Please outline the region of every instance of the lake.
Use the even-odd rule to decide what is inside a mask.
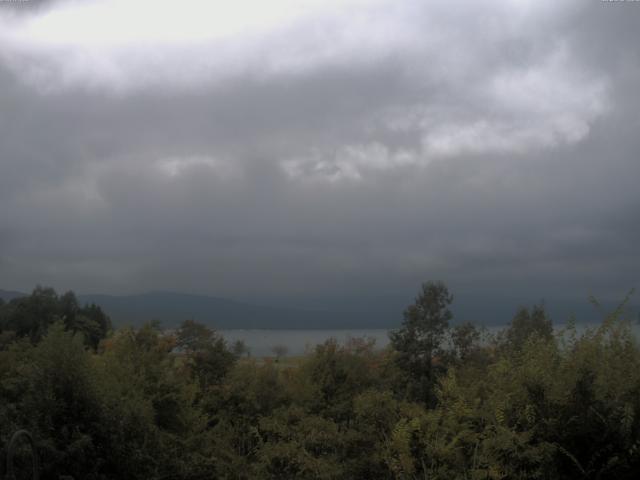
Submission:
[[[317,345],[322,343],[331,338],[335,338],[340,344],[344,344],[350,338],[360,338],[365,337],[374,339],[376,347],[383,348],[389,344],[388,329],[285,329],[281,330],[253,329],[244,330],[240,329],[219,330],[230,345],[239,340],[244,341],[250,351],[251,355],[255,357],[273,356],[273,346],[285,346],[288,350],[287,355],[301,355],[310,351]],[[487,332],[493,334],[506,327],[503,326],[491,326],[486,328]],[[579,332],[589,327],[594,327],[598,324],[581,324],[577,326]],[[634,324],[632,328],[637,338],[640,334],[640,326]],[[560,324],[554,327],[561,330],[566,325]]]

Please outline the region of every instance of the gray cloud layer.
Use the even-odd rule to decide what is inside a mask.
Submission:
[[[640,62],[637,27],[640,3],[488,1],[480,2],[331,2],[327,8],[313,1],[309,11],[291,11],[287,2],[275,2],[274,12],[262,12],[265,22],[227,12],[229,25],[212,33],[175,24],[175,33],[162,34],[163,22],[147,26],[132,14],[131,28],[118,35],[108,15],[121,13],[122,1],[60,2],[26,13],[0,7],[0,286],[27,289],[37,282],[84,291],[121,292],[166,289],[270,300],[411,296],[421,280],[441,277],[458,290],[538,297],[583,295],[588,291],[615,296],[638,283],[640,226],[639,98]],[[185,8],[179,1],[158,14],[194,22],[194,17],[170,9]],[[64,18],[75,13],[82,23],[75,33]]]

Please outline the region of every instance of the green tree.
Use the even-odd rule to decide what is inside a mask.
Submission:
[[[338,425],[332,420],[309,414],[299,407],[290,407],[275,412],[272,416],[261,419],[259,424],[262,444],[258,454],[259,463],[256,478],[291,479],[332,479],[343,478],[343,464],[339,457],[344,438],[340,433]]]
[[[229,371],[237,360],[237,356],[228,347],[223,337],[210,328],[193,320],[184,320],[178,330],[176,335],[177,347],[183,351],[192,374],[197,378],[203,390],[218,383]]]
[[[215,332],[205,325],[190,319],[182,322],[176,332],[176,342],[178,347],[189,353],[196,352],[205,348],[215,340]]]
[[[73,332],[80,332],[84,338],[85,344],[96,350],[100,341],[106,337],[111,329],[111,322],[109,318],[98,305],[91,304],[81,308],[73,291],[69,291],[59,297],[58,304],[59,316],[64,322],[67,329]]]
[[[56,293],[52,288],[48,288],[37,286],[29,296],[17,298],[10,301],[3,309],[1,330],[15,332],[16,337],[24,338],[28,338],[31,342],[36,343],[46,334],[47,330],[55,321],[60,319],[60,305],[58,297]]]
[[[216,459],[210,478],[265,478],[251,473],[252,463],[256,461],[257,450],[260,443],[258,428],[261,419],[271,416],[275,409],[288,405],[290,398],[284,387],[281,369],[276,368],[272,362],[259,363],[252,359],[237,363],[224,379],[223,383],[215,386],[206,392],[201,404],[209,417],[209,454]]]
[[[436,377],[435,359],[442,354],[442,343],[452,317],[449,307],[454,299],[443,282],[427,282],[422,285],[421,290],[414,303],[404,311],[404,320],[401,328],[390,333],[391,344],[396,352],[395,360],[402,371],[407,375],[410,382],[408,388],[408,395],[413,398],[430,404],[434,401],[433,388]]]
[[[466,322],[462,324],[454,327],[451,332],[451,340],[453,351],[453,353],[458,360],[463,361],[467,360],[474,352],[478,350],[481,333],[479,329],[473,324],[469,322]]]
[[[13,372],[6,371],[1,375],[0,402],[7,409],[9,424],[14,428],[27,428],[37,437],[43,478],[56,478],[60,475],[72,475],[76,478],[96,479],[106,459],[105,454],[109,449],[101,432],[102,419],[102,400],[96,385],[97,378],[93,369],[91,356],[87,351],[80,336],[64,330],[64,323],[59,321],[51,325],[48,332],[36,346],[32,346],[26,341],[18,342],[12,346],[15,363]]]
[[[335,339],[331,338],[316,347],[314,354],[305,358],[299,368],[294,374],[296,382],[293,397],[308,408],[311,412],[321,414],[338,422],[349,422],[354,418],[353,401],[357,394],[375,386],[378,382],[378,373],[375,367],[378,358],[373,351],[374,342],[361,339],[352,339],[341,347]]]
[[[89,304],[79,309],[78,314],[74,320],[73,330],[81,332],[84,336],[86,344],[94,349],[97,348],[100,341],[107,337],[112,328],[111,320],[99,306],[94,304]]]
[[[105,338],[111,329],[111,321],[101,308],[93,304],[85,307],[80,306],[74,293],[70,291],[60,296],[51,288],[37,286],[29,296],[14,299],[0,309],[0,332],[5,333],[4,338],[8,338],[9,332],[17,338],[28,338],[34,343],[39,342],[47,332],[50,326],[57,321],[62,321],[66,329],[74,333],[78,332],[82,334],[85,344],[95,349],[101,340]]]
[[[553,325],[542,304],[533,306],[531,310],[525,307],[520,307],[511,322],[504,335],[504,341],[507,348],[513,351],[520,351],[531,336],[535,335],[545,340],[550,340],[553,336]]]
[[[104,405],[104,420],[101,426],[102,432],[109,440],[109,448],[106,455],[110,462],[104,467],[105,478],[155,479],[164,478],[200,478],[193,472],[200,472],[207,463],[202,454],[203,448],[202,433],[206,426],[206,421],[196,403],[198,388],[190,376],[184,374],[184,368],[178,357],[173,352],[175,348],[175,338],[158,329],[157,324],[147,323],[139,329],[125,328],[120,330],[104,342],[104,348],[96,358],[97,376]]]

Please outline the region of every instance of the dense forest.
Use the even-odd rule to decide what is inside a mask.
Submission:
[[[622,307],[607,315],[599,327],[579,331],[572,321],[562,331],[555,330],[542,305],[519,309],[505,330],[492,337],[472,324],[455,324],[449,309],[453,299],[444,283],[430,282],[423,284],[413,304],[406,308],[402,325],[390,334],[390,347],[379,350],[370,339],[354,339],[344,345],[330,339],[305,356],[293,359],[249,357],[242,344],[228,345],[218,333],[193,321],[186,321],[175,331],[163,331],[158,324],[116,329],[98,305],[80,305],[72,292],[59,295],[51,289],[37,287],[30,296],[0,303],[0,448],[5,449],[13,431],[25,428],[34,435],[41,461],[41,478],[48,479],[431,479],[636,479],[640,471],[640,350]],[[28,451],[21,458],[26,464]]]

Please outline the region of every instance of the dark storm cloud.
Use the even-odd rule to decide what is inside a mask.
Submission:
[[[37,282],[83,291],[128,292],[150,289],[184,290],[248,298],[330,298],[411,295],[422,279],[443,278],[459,291],[566,296],[583,295],[590,290],[613,296],[637,283],[640,194],[638,95],[640,72],[634,17],[640,16],[640,6],[598,2],[495,2],[451,3],[446,2],[355,3],[311,17],[279,17],[256,33],[230,39],[179,37],[153,48],[143,42],[123,45],[106,30],[94,38],[86,27],[86,42],[61,37],[57,11],[69,12],[68,1],[31,15],[32,23],[1,17],[0,84],[0,286],[27,289]],[[152,43],[155,32],[142,29]]]

